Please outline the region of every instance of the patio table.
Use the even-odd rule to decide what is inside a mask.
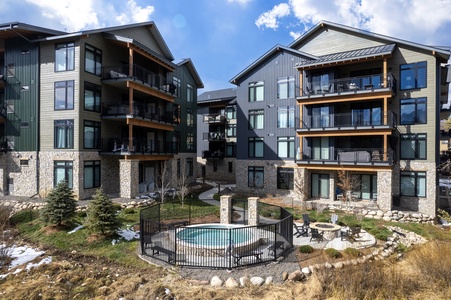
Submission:
[[[341,228],[341,226],[337,224],[328,223],[322,222],[315,222],[310,224],[310,228],[318,229],[318,230],[323,232],[325,238],[331,240],[329,239],[333,239],[336,235],[336,234]]]

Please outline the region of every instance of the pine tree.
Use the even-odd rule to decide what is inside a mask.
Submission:
[[[66,181],[62,179],[58,184],[49,194],[46,200],[46,204],[42,212],[42,216],[45,222],[61,226],[63,222],[69,220],[75,216],[77,204],[75,198],[73,191],[69,187]]]
[[[105,194],[101,188],[96,191],[89,205],[88,214],[88,228],[93,232],[99,233],[103,235],[110,235],[115,233],[120,226],[119,220],[117,216],[117,208],[109,197]]]

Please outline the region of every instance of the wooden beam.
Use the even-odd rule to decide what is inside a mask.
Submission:
[[[342,165],[337,163],[337,165],[333,165],[327,164],[328,165],[320,164],[314,164],[316,165],[298,163],[298,166],[309,170],[314,170],[335,171],[344,170],[349,171],[370,172],[376,172],[380,170],[393,170],[392,166],[373,166],[375,165],[370,166],[348,165]]]
[[[165,100],[172,103],[174,102],[174,96],[169,95],[164,92],[153,89],[155,88],[148,87],[144,85],[139,84],[133,81],[127,81],[127,87],[129,87],[152,96],[158,97],[160,99]]]
[[[142,120],[130,118],[127,118],[127,125],[131,126],[130,125],[142,127],[157,129],[168,131],[174,131],[174,126],[165,124],[161,124],[156,122],[146,120]]]
[[[342,102],[355,101],[362,101],[375,100],[380,99],[384,97],[391,97],[393,92],[389,91],[375,92],[377,91],[365,94],[352,94],[340,95],[328,96],[314,97],[302,99],[298,99],[297,102],[305,105],[318,104],[338,103]]]

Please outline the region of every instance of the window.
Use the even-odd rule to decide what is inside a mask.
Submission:
[[[260,167],[250,166],[248,168],[248,186],[251,187],[258,187],[260,188],[264,186],[264,167]]]
[[[405,196],[426,197],[426,172],[401,172],[401,195]]]
[[[264,142],[263,138],[257,137],[250,137],[248,141],[248,156],[251,158],[260,158],[264,156]]]
[[[194,91],[193,86],[192,86],[189,84],[187,84],[187,102],[192,102],[194,97]]]
[[[193,162],[193,158],[187,158],[187,176],[193,176],[193,166],[194,168]]]
[[[226,156],[229,157],[235,157],[236,155],[236,143],[227,143],[226,146]]]
[[[73,187],[73,162],[71,161],[54,161],[54,186],[55,188],[60,181],[65,180],[70,188],[72,189]]]
[[[290,106],[286,107],[279,107],[278,110],[278,114],[277,127],[280,128],[294,128],[294,119],[295,113],[294,106]]]
[[[312,159],[315,160],[327,160],[330,158],[329,143],[329,137],[315,137],[317,138],[312,138]]]
[[[292,168],[277,168],[277,189],[293,190],[294,186],[294,169]]]
[[[73,149],[74,145],[73,143],[74,141],[74,121],[72,120],[55,120],[54,123],[54,148],[59,149]]]
[[[100,139],[101,141],[100,135],[101,129],[100,131],[101,123],[99,122],[85,120],[84,123],[84,148],[89,149],[99,149],[100,147]]]
[[[260,110],[249,110],[249,129],[263,129],[264,127],[264,110],[262,109],[258,109]]]
[[[227,127],[227,132],[226,130],[227,136],[228,137],[236,137],[237,124],[228,124]]]
[[[264,99],[264,85],[263,81],[258,81],[260,82],[253,82],[249,83],[249,102],[263,101]]]
[[[282,77],[278,79],[277,84],[278,99],[281,99],[294,98],[295,90],[295,81],[294,76],[290,76],[286,77]]]
[[[427,124],[426,112],[427,98],[423,97],[424,98],[400,99],[400,109],[401,117],[400,123],[404,125],[415,124]]]
[[[74,41],[69,43],[65,43],[57,44],[55,47],[55,72],[61,71],[65,71],[74,70],[75,60],[75,45]]]
[[[55,82],[54,85],[54,106],[55,110],[67,110],[74,109],[74,81],[72,80],[70,81],[65,81]]]
[[[194,117],[192,112],[191,109],[187,109],[187,126],[194,126]]]
[[[29,164],[29,160],[27,159],[20,159],[20,166],[28,166]]]
[[[312,180],[311,185],[311,189],[312,197],[321,198],[329,198],[329,174],[321,174],[313,173],[311,179]]]
[[[86,189],[100,187],[101,185],[100,174],[101,176],[101,168],[100,161],[85,161],[84,164],[84,188]]]
[[[85,71],[99,76],[101,75],[102,61],[102,51],[86,43],[85,48]]]
[[[174,76],[173,79],[173,83],[175,86],[175,94],[177,97],[181,97],[180,96],[181,80],[178,78]]]
[[[283,158],[294,158],[295,156],[295,141],[294,137],[279,137],[277,138],[278,146],[278,157]]]
[[[187,133],[187,150],[189,151],[193,151],[194,149],[194,134],[192,133]]]
[[[427,138],[426,134],[402,134],[401,137],[401,147],[400,145],[401,153],[401,159],[426,159],[426,152]]]
[[[230,106],[226,107],[226,115],[227,119],[231,120],[232,119],[236,119],[236,106]]]
[[[85,90],[84,97],[84,109],[89,111],[100,112],[101,112],[101,86],[86,82],[85,82],[84,86]]]
[[[427,62],[417,62],[419,63],[405,64],[400,66],[400,90],[418,89],[427,87],[426,81],[427,77]]]

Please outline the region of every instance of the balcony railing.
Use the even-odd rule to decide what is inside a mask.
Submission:
[[[210,160],[219,160],[224,159],[225,155],[225,153],[224,152],[219,150],[213,151],[212,151],[207,150],[202,152],[202,158]]]
[[[227,119],[226,118],[225,116],[218,114],[212,114],[208,115],[204,115],[203,118],[203,122],[206,123],[221,123],[221,124],[225,123]]]
[[[173,111],[166,111],[158,109],[158,108],[150,112],[145,109],[144,110],[145,104],[137,102],[135,102],[133,107],[132,112],[133,117],[137,117],[148,120],[153,121],[166,123],[171,124],[178,124],[180,120],[177,116]],[[130,113],[129,104],[113,104],[111,105],[104,106],[103,111],[103,116],[108,116],[129,115]]]
[[[138,65],[134,64],[132,66],[132,75],[129,74],[129,64],[121,64],[123,65],[103,67],[102,74],[102,79],[121,79],[126,78],[140,81],[143,83],[155,88],[174,95],[176,91],[176,86],[172,82],[168,83],[168,80],[163,76],[146,69]]]
[[[298,158],[297,163],[322,164],[361,164],[366,165],[368,164],[373,165],[384,164],[393,165],[394,161],[393,153],[393,149],[387,149],[385,152],[383,148],[337,148],[333,150],[333,156],[331,157],[328,149],[318,149],[318,151],[312,149],[311,153],[303,153],[302,159]]]
[[[357,112],[347,113],[340,113],[328,115],[323,115],[305,116],[299,124],[301,128],[297,128],[298,131],[323,130],[333,129],[354,128],[352,129],[365,128],[379,128],[384,127],[395,128],[397,124],[396,121],[396,115],[394,112],[390,111],[381,114],[380,111],[376,113],[362,109]]]
[[[166,154],[172,155],[178,153],[179,146],[179,142],[169,141],[171,142],[165,141],[152,139],[148,140],[134,139],[132,145],[129,145],[129,141],[127,138],[121,139],[116,139],[102,139],[101,152],[123,155],[162,155]]]
[[[334,94],[339,94],[349,92],[371,92],[383,89],[388,89],[395,93],[396,81],[393,75],[390,72],[387,76],[386,85],[383,80],[385,74],[376,74],[372,75],[342,78],[319,82],[307,81],[304,89],[303,90],[303,96]]]
[[[203,135],[203,140],[214,141],[224,141],[226,140],[224,132],[204,132]]]

